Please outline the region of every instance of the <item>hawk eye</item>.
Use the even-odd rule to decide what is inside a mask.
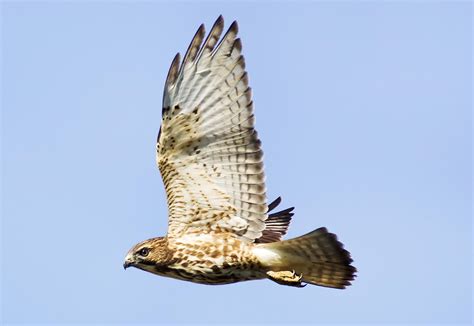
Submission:
[[[138,253],[139,253],[140,256],[146,257],[149,253],[150,249],[149,251],[149,248],[144,248],[140,249]]]

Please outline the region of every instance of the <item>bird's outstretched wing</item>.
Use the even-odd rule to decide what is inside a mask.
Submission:
[[[242,239],[253,241],[262,236],[267,216],[267,210],[261,145],[254,127],[254,117],[251,96],[240,39],[236,38],[238,27],[234,21],[219,43],[223,27],[223,18],[219,17],[205,40],[204,25],[200,26],[190,45],[181,64],[178,53],[171,65],[165,85],[163,103],[162,122],[157,145],[157,163],[161,173],[166,191],[169,209],[168,237],[177,237],[189,232],[211,233],[216,232],[229,232]]]

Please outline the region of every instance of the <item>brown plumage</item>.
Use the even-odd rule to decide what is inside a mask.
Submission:
[[[254,127],[253,105],[240,39],[236,38],[238,30],[237,22],[233,22],[222,38],[223,18],[219,17],[206,38],[203,24],[196,32],[181,63],[179,53],[173,59],[166,81],[163,99],[162,121],[157,140],[157,164],[161,173],[167,196],[169,219],[167,236],[150,239],[135,245],[127,254],[124,267],[132,266],[158,275],[205,284],[226,284],[242,281],[268,278],[280,284],[301,287],[306,283],[335,288],[344,288],[353,280],[356,269],[351,265],[352,259],[334,235],[321,228],[297,238],[282,241],[293,215],[293,207],[271,213],[282,202],[280,197],[267,206],[261,143]]]

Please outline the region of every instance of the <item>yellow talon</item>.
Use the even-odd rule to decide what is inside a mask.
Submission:
[[[303,287],[306,285],[301,283],[301,282],[303,275],[298,275],[294,270],[292,271],[280,271],[276,272],[272,271],[269,271],[265,274],[267,274],[268,278],[277,283],[283,285],[298,287]]]

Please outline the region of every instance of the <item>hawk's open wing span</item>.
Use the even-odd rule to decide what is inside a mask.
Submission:
[[[220,16],[204,41],[204,25],[200,26],[189,47],[180,65],[178,53],[171,65],[165,85],[163,104],[163,120],[158,138],[157,151],[157,163],[161,173],[166,190],[169,209],[169,225],[168,234],[175,237],[190,232],[208,233],[213,231],[230,232],[243,239],[253,241],[262,236],[267,216],[264,175],[260,142],[254,127],[254,117],[251,96],[240,39],[236,38],[238,28],[235,21],[218,44],[223,28],[223,20]]]
[[[163,104],[163,119],[157,146],[157,161],[165,186],[169,208],[168,236],[148,239],[137,244],[128,251],[123,268],[133,266],[155,274],[203,284],[223,284],[267,278],[280,284],[303,288],[306,283],[336,288],[346,288],[354,278],[356,270],[351,264],[352,260],[350,254],[337,239],[336,235],[328,232],[326,228],[319,228],[305,235],[288,240],[280,240],[289,227],[293,208],[273,212],[281,201],[279,197],[267,206],[266,199],[261,147],[254,125],[254,119],[250,90],[241,49],[241,42],[236,37],[238,25],[234,22],[218,44],[223,28],[223,20],[220,16],[204,41],[204,26],[198,29],[181,63],[178,54],[173,61],[165,85]]]

